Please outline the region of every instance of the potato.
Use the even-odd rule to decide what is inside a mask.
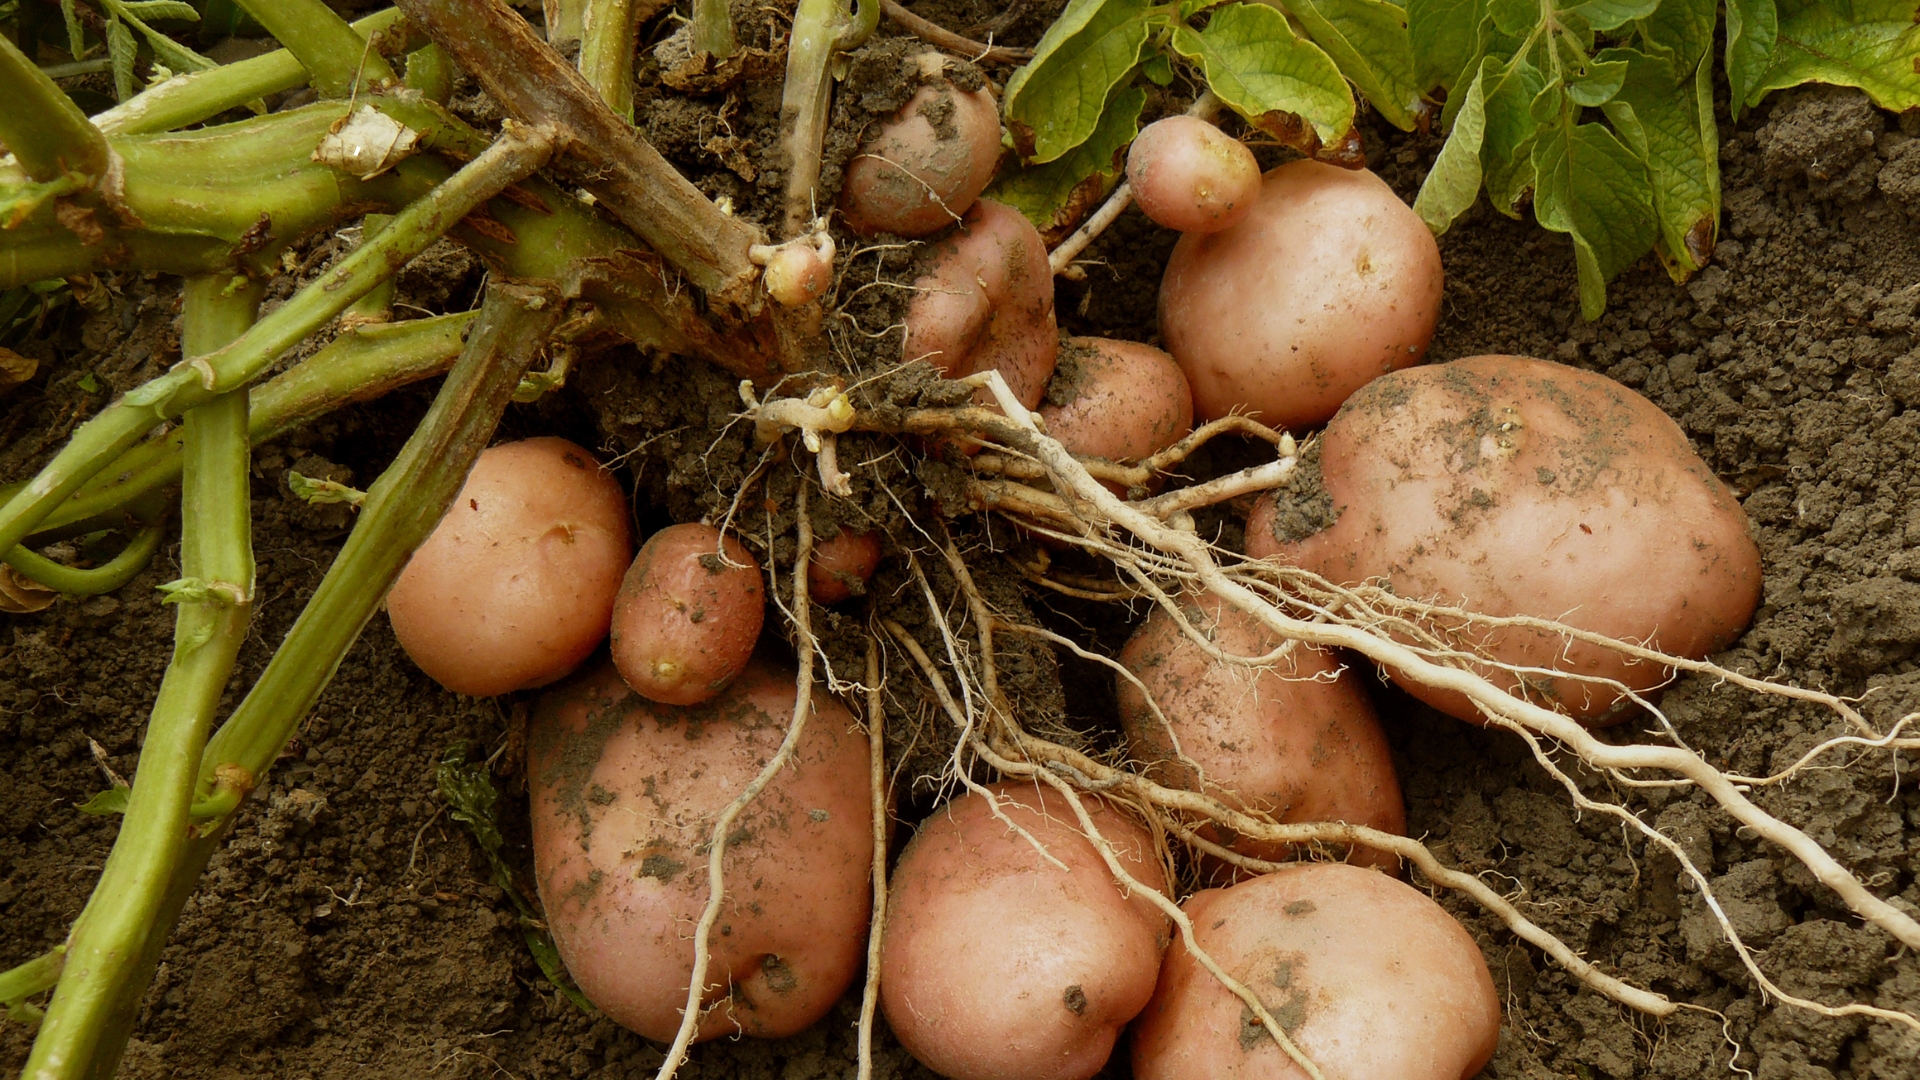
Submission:
[[[561,678],[587,658],[607,634],[619,578],[632,549],[627,503],[619,482],[584,449],[562,438],[546,437],[492,446],[479,455],[460,493],[430,537],[417,549],[386,599],[394,634],[410,658],[435,681],[455,692],[483,697],[546,684]]]
[[[992,815],[987,798],[975,793],[956,799],[924,821],[893,874],[881,959],[881,1000],[887,1020],[903,1046],[924,1065],[953,1080],[1080,1080],[1102,1068],[1122,1027],[1148,1002],[1168,935],[1168,921],[1144,896],[1124,894],[1061,795],[1030,783],[994,785],[1003,812],[1070,869],[1064,871],[1044,861],[1029,842]],[[1135,879],[1158,890],[1167,885],[1147,831],[1090,795],[1086,806]]]
[[[1307,863],[1193,897],[1182,907],[1194,925],[1195,941],[1229,974],[1253,992],[1303,1054],[1334,1080],[1467,1080],[1490,1060],[1499,1036],[1500,1010],[1491,975],[1472,937],[1427,895],[1383,874],[1349,865]],[[1238,997],[1222,987],[1178,941],[1166,955],[1155,996],[1134,1027],[1131,1065],[1135,1080],[1304,1080],[1304,1075]]]
[[[981,199],[966,214],[962,227],[933,247],[928,272],[915,281],[915,293],[907,315],[903,359],[929,361],[951,379],[990,369],[999,369],[1014,394],[1029,410],[1038,405],[1053,371],[1058,348],[1052,274],[1045,245],[1036,229],[1022,214],[997,202]],[[991,401],[983,390],[976,400]]]
[[[669,1040],[678,1028],[693,964],[693,931],[708,900],[707,847],[716,818],[776,751],[793,716],[795,673],[791,666],[757,659],[737,682],[708,704],[687,708],[656,704],[633,693],[607,664],[542,697],[528,728],[530,803],[537,886],[561,957],[580,988],[608,1017],[652,1040]],[[725,897],[714,935],[700,1040],[736,1033],[777,1038],[802,1031],[827,1012],[860,970],[870,906],[870,825],[867,741],[846,711],[822,692],[793,760],[737,819],[724,860]]]
[[[1266,812],[1279,822],[1343,821],[1398,834],[1405,833],[1404,806],[1386,738],[1368,698],[1337,656],[1298,644],[1287,657],[1262,670],[1221,662],[1206,654],[1163,608],[1155,608],[1120,653],[1119,661],[1142,682],[1167,719],[1162,724],[1131,680],[1116,678],[1120,718],[1132,759],[1144,764],[1150,777],[1171,787],[1205,790],[1238,809]],[[1206,593],[1180,597],[1185,619],[1228,656],[1262,656],[1281,643],[1252,618]],[[1289,857],[1289,846],[1208,833],[1240,854],[1273,861]],[[1396,857],[1358,846],[1349,855],[1357,863],[1395,868]]]
[[[839,603],[856,595],[864,595],[866,582],[877,567],[882,554],[879,538],[873,533],[856,532],[844,527],[836,536],[819,542],[815,546],[808,570],[809,596],[813,601],[823,604]]]
[[[980,87],[967,92],[941,74],[952,60],[931,51],[915,58],[923,79],[936,80],[920,88],[897,113],[862,143],[856,156],[846,168],[839,204],[848,227],[866,237],[884,232],[911,238],[925,237],[954,222],[971,207],[992,178],[1002,151],[998,108],[989,86],[975,75]]]
[[[1136,137],[1129,150],[1126,171],[1133,197],[1144,214],[1158,225],[1183,232],[1214,233],[1240,223],[1252,209],[1262,187],[1259,166],[1251,150],[1212,124],[1196,117],[1175,114],[1150,124]]]
[[[1193,417],[1192,395],[1184,374],[1168,353],[1141,343],[1077,336],[1068,340],[1047,390],[1047,403],[1039,410],[1049,433],[1073,453],[1121,462],[1137,461],[1173,444],[1191,432]]]
[[[611,651],[614,664],[631,687],[649,699],[667,704],[692,705],[711,699],[746,667],[765,619],[760,565],[738,540],[704,524],[688,523],[664,528],[648,538],[628,570],[619,590],[611,627]]]
[[[1755,611],[1761,587],[1760,556],[1741,506],[1698,457],[1680,428],[1649,400],[1603,376],[1526,357],[1484,356],[1393,374],[1358,393],[1325,430],[1321,472],[1338,519],[1331,527],[1296,543],[1274,536],[1270,504],[1257,509],[1248,526],[1247,554],[1297,564],[1339,583],[1384,579],[1399,596],[1431,599],[1494,616],[1535,616],[1696,659],[1732,643]],[[1500,661],[1616,680],[1644,694],[1670,678],[1669,670],[1553,634],[1516,628],[1467,631],[1462,638]],[[1616,721],[1632,713],[1631,701],[1589,681],[1529,678],[1526,693],[1591,725]],[[1394,678],[1418,697],[1459,718],[1475,720],[1479,714],[1464,697],[1416,685],[1395,673]],[[1481,672],[1511,690],[1518,680],[1484,667]]]
[[[1373,377],[1423,361],[1438,317],[1443,278],[1437,244],[1420,218],[1376,175],[1301,159],[1265,173],[1259,198],[1245,220],[1222,232],[1182,236],[1169,261],[1160,290],[1160,327],[1165,346],[1188,373],[1200,418],[1213,419],[1242,408],[1267,425],[1299,429],[1324,423],[1347,397]]]

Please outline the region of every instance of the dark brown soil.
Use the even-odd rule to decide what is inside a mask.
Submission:
[[[1879,724],[1920,706],[1920,297],[1920,116],[1890,118],[1845,92],[1783,94],[1727,132],[1725,235],[1713,266],[1682,288],[1649,259],[1617,282],[1603,320],[1580,321],[1566,241],[1478,208],[1443,240],[1448,302],[1433,358],[1514,351],[1602,371],[1640,390],[1680,421],[1708,462],[1743,498],[1766,556],[1765,603],[1748,633],[1719,661],[1740,671],[1860,695]],[[377,617],[209,872],[173,936],[121,1074],[130,1077],[643,1077],[661,1061],[658,1048],[577,1010],[541,978],[476,846],[435,797],[434,761],[457,740],[490,752],[507,744],[512,703],[447,695],[410,665]],[[1695,1078],[1744,1071],[1764,1080],[1908,1080],[1920,1074],[1920,1037],[1882,1022],[1818,1019],[1762,998],[1671,861],[1600,815],[1580,815],[1513,739],[1436,716],[1384,685],[1377,690],[1408,801],[1409,827],[1449,862],[1501,884],[1528,914],[1611,972],[1726,1015],[1684,1012],[1658,1025],[1594,996],[1465,901],[1439,896],[1482,943],[1507,1014],[1490,1077]],[[104,784],[87,740],[130,774],[172,627],[153,587],[178,575],[173,548],[114,596],[66,602],[0,626],[0,968],[57,945],[88,895],[116,825],[74,810]],[[1920,1011],[1920,961],[1852,917],[1797,864],[1742,832],[1686,789],[1609,792],[1681,841],[1712,878],[1728,914],[1784,988],[1820,999]],[[511,413],[503,436],[556,432],[616,454],[681,427],[626,462],[645,526],[723,509],[756,457],[744,432],[713,441],[732,405],[730,380],[615,354],[559,395]],[[0,401],[0,476],[24,479],[92,409],[162,369],[177,349],[175,286],[128,275],[90,309],[73,304],[22,351],[42,361],[41,374]],[[431,392],[417,388],[338,415],[257,454],[254,504],[261,604],[235,686],[256,676],[336,551],[349,520],[294,501],[283,475],[337,464],[365,483],[391,459]],[[1804,827],[1882,895],[1920,913],[1920,794],[1885,753],[1757,793],[1763,806]],[[641,123],[704,188],[762,216],[776,199],[765,87],[707,100],[666,96],[646,69]],[[1763,775],[1839,729],[1823,714],[1687,680],[1667,693],[1665,709],[1688,741],[1724,768]],[[1059,292],[1063,329],[1151,340],[1157,275],[1173,239],[1130,212],[1091,253],[1108,264]],[[761,1080],[851,1076],[855,1003],[846,1002],[810,1033],[791,1040],[702,1045],[681,1075]],[[1112,726],[1106,676],[1066,661],[1033,654],[1018,660],[1025,704],[1098,737]],[[916,7],[952,27],[1005,42],[1033,41],[1054,4],[941,0]],[[478,278],[474,261],[448,247],[406,276],[402,299],[433,310],[467,306]],[[1413,192],[1439,144],[1383,130],[1370,132],[1370,160],[1404,195]],[[1126,636],[1123,612],[1027,599],[1041,614],[1111,650]],[[870,486],[826,524],[899,526],[903,510]],[[524,800],[507,779],[509,857],[526,867]],[[746,535],[788,535],[779,480]],[[19,1069],[31,1033],[0,1023],[0,1068]],[[927,1075],[883,1035],[879,1076]],[[847,619],[825,629],[835,656],[857,656],[859,626]],[[940,483],[938,468],[900,468],[898,487]],[[990,578],[1008,604],[1020,604],[1003,572]],[[875,587],[906,584],[896,563]]]

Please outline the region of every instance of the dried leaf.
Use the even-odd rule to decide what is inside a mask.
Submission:
[[[4,347],[0,347],[0,394],[30,379],[37,373],[38,361],[20,354]]]
[[[56,591],[48,589],[18,573],[11,565],[0,564],[0,612],[15,614],[28,614],[44,610],[55,602],[59,595]]]
[[[311,156],[311,160],[340,170],[363,180],[369,180],[387,171],[417,150],[420,133],[368,105],[363,105],[349,117],[343,117],[332,125]]]

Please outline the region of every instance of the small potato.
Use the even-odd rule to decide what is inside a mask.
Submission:
[[[1500,1007],[1486,963],[1470,935],[1427,895],[1383,874],[1343,864],[1306,863],[1193,897],[1182,907],[1193,922],[1196,943],[1229,974],[1254,993],[1302,1053],[1332,1080],[1467,1080],[1491,1059],[1499,1036]],[[1132,1067],[1135,1080],[1303,1080],[1306,1076],[1244,1005],[1200,964],[1178,941],[1166,956],[1154,998],[1133,1028]]]
[[[974,203],[958,231],[934,246],[929,271],[915,282],[916,292],[908,311],[903,359],[928,361],[952,379],[991,369],[999,370],[1017,399],[1030,410],[1039,404],[1053,371],[1059,344],[1055,319],[1053,278],[1045,245],[1036,229],[1021,213],[985,198]],[[977,400],[990,401],[983,389]]]
[[[808,570],[809,594],[813,601],[823,604],[835,604],[865,592],[865,583],[877,567],[882,553],[879,538],[871,533],[859,533],[843,528],[838,535],[816,544]]]
[[[608,1017],[650,1039],[669,1041],[680,1023],[693,963],[693,931],[709,898],[707,845],[718,816],[777,750],[793,717],[796,672],[789,666],[757,659],[739,680],[708,704],[686,708],[655,704],[632,692],[606,664],[542,698],[528,728],[530,805],[537,886],[561,957],[580,988]],[[793,760],[735,821],[724,860],[725,897],[714,935],[700,1040],[738,1033],[771,1038],[797,1034],[827,1012],[860,970],[869,913],[870,821],[867,741],[843,707],[821,692]]]
[[[1396,595],[1468,607],[1484,615],[1540,617],[1684,657],[1701,658],[1732,643],[1755,611],[1761,587],[1760,556],[1741,506],[1700,459],[1679,427],[1650,401],[1604,376],[1522,356],[1482,356],[1397,373],[1363,388],[1328,426],[1322,444],[1322,480],[1338,517],[1332,526],[1297,542],[1274,536],[1271,503],[1258,506],[1247,527],[1247,554],[1301,566],[1341,584],[1383,579]],[[1460,630],[1462,642],[1502,662],[1615,680],[1641,693],[1653,692],[1672,672],[1601,647],[1523,628]],[[1621,694],[1591,682],[1529,678],[1525,693],[1588,724],[1616,723],[1636,708]],[[1477,722],[1479,714],[1463,695],[1431,689],[1391,673],[1407,690],[1446,713]],[[1481,669],[1500,686],[1519,690],[1518,680],[1497,670]]]
[[[1119,661],[1140,680],[1166,719],[1156,717],[1140,687],[1124,677],[1116,679],[1120,716],[1132,759],[1146,764],[1149,777],[1172,787],[1208,791],[1236,808],[1267,813],[1279,822],[1340,821],[1403,835],[1406,815],[1389,747],[1368,697],[1336,656],[1298,643],[1285,658],[1261,669],[1219,662],[1191,640],[1164,609],[1156,608],[1123,648]],[[1263,656],[1281,643],[1250,617],[1209,594],[1181,596],[1184,617],[1227,656]],[[1275,861],[1290,857],[1288,846],[1232,836],[1211,836],[1243,855]],[[1349,856],[1354,863],[1397,869],[1395,856],[1356,846]]]
[[[987,798],[975,793],[954,800],[924,821],[893,874],[881,959],[881,1000],[887,1020],[904,1047],[921,1063],[952,1080],[1085,1080],[1105,1064],[1121,1029],[1148,1001],[1168,937],[1168,921],[1144,896],[1124,894],[1062,796],[1029,783],[993,785],[1001,810],[1069,869],[1064,871],[1042,859],[1030,842],[994,817]],[[1098,828],[1136,880],[1157,890],[1167,887],[1148,832],[1091,795],[1086,804]]]
[[[1261,190],[1261,173],[1252,151],[1205,120],[1178,114],[1149,124],[1135,139],[1128,153],[1127,178],[1134,198],[1144,214],[1158,225],[1183,232],[1214,233],[1240,223],[1252,210]]]
[[[1222,232],[1182,236],[1169,261],[1160,290],[1160,326],[1165,345],[1190,376],[1199,417],[1212,420],[1241,407],[1267,425],[1297,429],[1323,424],[1348,396],[1372,378],[1423,361],[1438,318],[1443,276],[1437,244],[1421,219],[1376,175],[1301,159],[1265,173],[1260,196],[1246,220]]]
[[[1191,432],[1193,424],[1192,394],[1184,374],[1169,354],[1150,346],[1130,341],[1077,337],[1068,340],[1047,390],[1047,403],[1039,410],[1049,433],[1073,453],[1121,462],[1137,461],[1173,444]]]
[[[887,233],[910,238],[925,237],[949,225],[970,208],[992,178],[1002,151],[998,108],[990,87],[975,76],[980,85],[969,92],[948,81],[942,71],[953,62],[938,53],[925,53],[914,59],[930,84],[920,88],[896,114],[861,144],[858,154],[847,166],[839,203],[848,227],[864,236]]]
[[[745,668],[757,642],[764,618],[764,599],[759,564],[738,540],[702,523],[673,525],[652,535],[637,554],[619,589],[611,627],[611,652],[614,663],[630,687],[651,700],[677,705],[693,705],[711,699]]]
[[[397,639],[412,660],[436,682],[457,693],[484,697],[547,684],[564,676],[589,656],[607,634],[619,577],[632,549],[627,503],[620,484],[584,449],[561,438],[545,437],[497,445],[480,453],[458,497],[427,541],[418,548],[387,597],[387,610]]]

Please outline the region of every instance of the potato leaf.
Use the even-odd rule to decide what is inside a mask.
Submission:
[[[1171,44],[1175,52],[1199,63],[1212,92],[1249,122],[1279,140],[1310,154],[1345,137],[1352,127],[1355,106],[1350,89],[1333,60],[1316,45],[1293,34],[1284,15],[1270,7],[1244,3],[1230,5],[1216,12],[1205,30],[1197,32],[1185,26],[1174,26]]]
[[[1452,128],[1414,202],[1414,209],[1436,235],[1444,234],[1455,219],[1472,205],[1478,194],[1482,180],[1481,152],[1485,131],[1485,86],[1490,72],[1497,73],[1502,66],[1496,57],[1483,58],[1479,72],[1468,85]]]
[[[1630,146],[1645,160],[1652,186],[1651,193],[1659,230],[1658,252],[1675,281],[1684,281],[1704,265],[1715,243],[1720,206],[1720,189],[1717,166],[1717,128],[1713,122],[1709,57],[1703,56],[1692,74],[1678,74],[1668,59],[1621,48],[1600,55],[1626,63],[1629,72],[1620,93],[1604,107],[1605,115]]]
[[[141,19],[154,19],[198,22],[200,18],[199,12],[191,5],[180,0],[126,0],[120,7],[125,11]]]
[[[1489,203],[1506,216],[1518,217],[1517,202],[1534,184],[1531,148],[1539,125],[1530,108],[1546,83],[1540,72],[1522,57],[1505,64],[1490,56],[1489,62],[1500,66],[1483,70],[1485,127],[1480,156]]]
[[[1477,58],[1479,43],[1477,29],[1485,13],[1485,0],[1409,0],[1406,6],[1410,46],[1415,66],[1416,84],[1424,89],[1440,85],[1452,89],[1458,82],[1468,82],[1478,78]],[[1470,62],[1474,70],[1468,72]]]
[[[1750,100],[1757,103],[1758,95],[1755,89],[1771,66],[1777,42],[1778,15],[1774,0],[1727,0],[1725,68],[1731,91],[1730,111],[1736,121]]]
[[[87,51],[83,28],[78,15],[74,0],[60,0],[64,22],[69,44],[69,52],[72,58],[77,61],[83,59]]]
[[[1652,248],[1657,234],[1645,163],[1602,124],[1574,122],[1578,110],[1568,101],[1554,122],[1541,127],[1531,152],[1535,177],[1534,213],[1541,227],[1570,235],[1574,243],[1582,311],[1587,320],[1597,319],[1606,306],[1606,283]]]
[[[1651,15],[1639,20],[1635,27],[1644,51],[1663,56],[1672,62],[1676,71],[1692,70],[1711,48],[1719,10],[1718,0],[1664,0]]]
[[[1017,151],[1028,165],[1056,160],[1092,136],[1117,89],[1129,79],[1141,59],[1152,32],[1165,17],[1145,0],[1073,0],[1036,46],[1034,59],[1014,73],[1007,84],[1005,114]]]
[[[124,101],[133,95],[133,71],[137,55],[137,44],[131,32],[119,18],[109,18],[106,24],[106,40],[117,101]]]
[[[1631,21],[1650,17],[1660,5],[1662,0],[1587,0],[1573,6],[1568,10],[1580,16],[1595,30],[1608,31],[1613,30]]]
[[[97,793],[85,802],[77,806],[79,812],[92,816],[111,816],[125,813],[130,790],[127,785],[117,784],[105,790]]]
[[[1383,118],[1404,131],[1414,126],[1423,87],[1417,84],[1406,10],[1385,0],[1295,0],[1288,6],[1314,40],[1335,62],[1343,74],[1357,86]]]
[[[1115,186],[1124,168],[1126,150],[1139,131],[1138,119],[1146,100],[1146,92],[1136,87],[1125,87],[1115,95],[1094,133],[1085,141],[1054,161],[1001,174],[986,195],[1021,211],[1051,242],[1071,228]]]
[[[1745,104],[1755,105],[1766,92],[1810,82],[1859,87],[1885,109],[1900,111],[1920,107],[1920,33],[1915,0],[1781,0],[1777,5],[1777,41],[1769,64],[1746,91]]]

